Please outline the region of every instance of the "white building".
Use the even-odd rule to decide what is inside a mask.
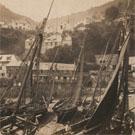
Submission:
[[[9,55],[0,55],[0,78],[4,78],[8,77],[7,71],[7,67],[11,65],[15,65],[19,63],[20,63],[19,57],[18,59],[15,55],[11,54],[7,54]]]
[[[48,37],[45,37],[42,45],[41,54],[43,54],[47,51],[46,50],[53,48],[57,46],[60,46],[61,44],[62,38],[60,34],[55,34],[54,36],[54,34]],[[33,37],[31,37],[25,40],[25,52],[26,52],[31,48],[32,44],[33,43],[35,38]]]
[[[5,23],[2,21],[0,21],[0,28],[2,28],[2,27]]]
[[[11,29],[12,28],[18,30],[23,30],[28,31],[36,29],[35,28],[35,26],[25,22],[23,22],[17,21],[19,22],[15,21],[13,21],[9,23],[1,22],[0,23],[0,27],[3,28],[7,28]]]
[[[34,37],[31,37],[25,40],[25,50],[29,50],[31,48],[32,44],[34,41]]]
[[[57,27],[54,25],[55,26],[51,25],[47,25],[46,29],[45,30],[46,33],[54,33],[59,32],[57,33],[62,33],[64,28],[62,27],[60,26],[62,25],[58,25]]]
[[[39,70],[45,71],[49,71],[51,68],[51,70],[64,71],[74,71],[76,66],[74,65],[76,64],[71,64],[57,63],[45,62],[41,62],[39,65]],[[35,68],[32,69],[35,70]]]
[[[71,64],[55,63],[45,63],[41,62],[39,65],[38,76],[39,74],[40,80],[44,82],[45,80],[49,78],[50,72],[52,69],[54,72],[53,71],[56,82],[69,82],[73,80],[73,77],[72,76],[76,67],[75,64]],[[16,76],[20,68],[22,61],[18,60],[18,58],[14,55],[0,55],[0,80],[1,78],[12,79],[12,78],[15,74]],[[33,69],[33,78],[35,81],[35,76],[37,75],[37,71],[34,66]]]
[[[66,82],[68,81],[69,82],[73,80],[73,77],[72,76],[76,68],[76,65],[75,64],[71,64],[55,63],[51,64],[53,63],[41,63],[39,64],[39,68],[38,75],[40,76],[40,80],[44,81],[44,80],[48,79],[50,74],[50,70],[53,70],[54,75],[53,73],[56,82],[61,82],[66,81]],[[33,74],[33,79],[36,75],[36,69],[34,68],[33,70],[35,74]]]
[[[0,21],[0,28],[10,28],[10,27],[7,23],[3,22]]]
[[[61,45],[62,39],[61,34],[57,33],[52,35],[51,35],[48,37],[44,39],[41,51],[41,52],[43,55],[46,51],[47,50]]]
[[[133,77],[135,77],[135,56],[131,56],[133,57],[129,57],[129,63]]]
[[[4,25],[5,23],[2,21],[0,21],[0,25]]]
[[[72,37],[68,34],[66,32],[62,38],[62,34],[58,33],[54,33],[56,34],[51,34],[50,36],[46,37],[44,37],[43,44],[42,45],[41,54],[43,54],[47,51],[46,50],[54,48],[54,47],[67,45],[71,46],[72,44]],[[30,48],[34,40],[34,37],[30,37],[32,38],[26,39],[25,44],[25,51],[27,52]]]
[[[65,35],[62,41],[62,44],[65,45],[71,46],[72,44],[72,38],[69,34],[65,34]]]
[[[76,65],[75,64],[71,64],[55,63],[45,63],[41,62],[39,65],[39,70],[38,72],[42,79],[43,78],[47,78],[45,77],[49,76],[49,71],[51,70],[56,71],[55,74],[56,72],[55,77],[57,81],[58,78],[59,82],[61,80],[65,80],[63,79],[67,80],[72,79],[72,75],[76,67]],[[13,75],[18,72],[22,62],[19,58],[12,54],[8,55],[0,55],[0,78],[10,78],[8,79],[12,78]],[[34,73],[36,73],[36,69],[34,67],[33,69]],[[34,74],[33,75],[34,77]]]
[[[14,29],[24,30],[29,31],[29,30],[33,30],[35,28],[31,28],[33,27],[29,24],[24,22],[11,22],[9,25]]]
[[[46,38],[45,39],[43,43],[42,49],[41,50],[42,55],[43,54],[47,51],[45,50],[51,49],[58,46],[62,46],[66,45],[71,46],[72,44],[72,37],[67,33],[66,32],[62,38],[62,34],[60,33],[56,33],[54,34],[53,34]]]
[[[131,66],[131,70],[134,70],[135,72],[135,56],[131,56],[133,57],[129,57],[129,65]]]

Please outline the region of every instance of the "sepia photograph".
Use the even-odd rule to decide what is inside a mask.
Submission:
[[[0,135],[135,135],[135,0],[0,0]]]

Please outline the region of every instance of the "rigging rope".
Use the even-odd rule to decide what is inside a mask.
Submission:
[[[30,48],[28,53],[22,61],[21,66],[20,64],[18,71],[17,69],[13,75],[12,79],[11,79],[13,83],[16,78],[16,75],[18,75],[22,74],[22,70],[23,66],[28,58],[34,46],[35,42],[34,40],[34,42]],[[9,90],[13,87],[12,83],[8,86],[7,90],[6,88],[5,90],[1,97],[0,98],[0,103],[6,95],[7,94],[9,94]]]
[[[26,85],[26,82],[28,78],[30,70],[32,70],[33,66],[33,64],[36,54],[40,54],[42,43],[42,38],[41,38],[43,34],[45,28],[50,14],[54,1],[55,0],[52,0],[51,7],[50,5],[49,11],[46,18],[44,19],[43,20],[43,21],[39,30],[39,32],[37,36],[38,41],[37,42],[35,48],[33,52],[31,61],[27,71],[24,77],[20,91],[16,107],[16,111],[17,109],[18,111],[19,107],[21,100],[25,85]]]
[[[123,47],[121,52],[118,63],[115,69],[115,71],[118,70],[118,68],[119,68],[124,56],[126,49],[128,45],[127,45],[127,43],[129,39],[130,34],[127,35],[126,39],[124,40],[124,42],[123,42]],[[110,87],[110,84],[112,84],[112,81],[113,81],[114,77],[115,74],[113,74],[113,75],[110,81],[111,83],[109,83],[109,85],[107,86],[107,90]],[[93,114],[91,115],[91,117],[94,115],[94,113],[96,112],[97,106]],[[105,91],[104,96],[106,95],[107,91]],[[101,102],[102,102],[102,99],[98,105],[100,105]],[[89,122],[87,124],[88,125]],[[115,72],[114,73],[115,73]]]
[[[115,43],[111,50],[112,55],[108,61],[107,67],[109,67],[110,64],[113,56],[113,53],[115,49],[117,46],[117,41],[116,43],[117,39],[116,37]],[[87,113],[86,117],[88,115],[90,110],[93,105],[94,101],[94,97],[96,96],[96,92],[98,87],[98,85],[96,85],[94,94],[93,99],[91,104],[90,102],[89,108],[87,112]],[[122,46],[124,45],[128,37],[127,35],[127,38],[123,41]],[[99,74],[100,73],[101,75],[102,72],[103,66],[102,68],[101,66]],[[100,74],[98,77],[99,81],[100,79]],[[108,47],[106,47],[105,53],[106,51]],[[101,87],[100,85],[100,89],[101,91]],[[118,35],[119,37],[119,32]],[[105,77],[104,75],[104,77],[103,80]],[[110,42],[110,39],[109,40]],[[107,46],[108,46],[108,45],[107,44]],[[91,106],[91,107],[90,108],[90,106]]]

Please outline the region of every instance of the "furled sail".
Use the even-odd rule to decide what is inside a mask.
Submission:
[[[97,129],[98,127],[103,125],[103,123],[109,120],[114,112],[117,104],[118,98],[117,94],[118,92],[118,76],[120,67],[122,63],[127,49],[130,36],[130,34],[127,34],[126,39],[125,37],[125,42],[123,44],[118,61],[118,62],[111,78],[105,90],[103,97],[97,106],[94,112],[90,117],[86,118],[79,122],[72,125],[71,126],[71,132],[74,131],[72,132],[80,131],[83,135],[86,132],[88,132],[95,129],[95,128]],[[82,129],[86,129],[84,130],[82,132]]]

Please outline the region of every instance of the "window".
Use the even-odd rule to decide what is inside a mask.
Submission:
[[[48,76],[44,76],[44,80],[48,80]]]
[[[41,70],[40,73],[43,74],[43,70]]]
[[[60,78],[62,77],[58,76],[58,80],[62,79]]]
[[[65,76],[62,78],[65,80],[67,80],[67,77]]]
[[[11,73],[8,73],[8,77],[11,77]]]
[[[102,63],[102,60],[98,61],[101,63]]]
[[[2,67],[0,65],[0,70],[2,70]]]
[[[9,56],[8,55],[7,60],[11,60],[11,56]]]
[[[1,73],[1,76],[4,77],[5,75],[5,73]]]

